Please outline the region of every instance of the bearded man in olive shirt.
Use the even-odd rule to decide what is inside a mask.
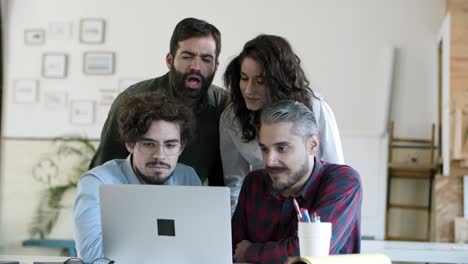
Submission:
[[[176,25],[170,41],[170,50],[166,57],[166,63],[170,71],[163,76],[138,83],[129,87],[117,97],[110,110],[102,131],[100,144],[90,164],[90,169],[102,164],[109,160],[128,157],[127,148],[119,141],[117,120],[123,101],[130,96],[150,91],[163,91],[166,95],[174,96],[186,102],[187,105],[191,105],[196,117],[197,129],[195,137],[191,145],[186,146],[178,161],[194,168],[203,183],[208,179],[209,186],[224,186],[221,161],[219,149],[219,118],[225,107],[228,96],[227,91],[211,84],[219,64],[218,60],[221,47],[221,35],[218,29],[205,21],[193,18],[185,18]]]

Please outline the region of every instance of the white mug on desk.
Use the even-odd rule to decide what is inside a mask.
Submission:
[[[327,256],[329,255],[331,235],[332,231],[332,227],[330,222],[321,222],[298,222],[298,236],[299,242],[300,256],[306,257],[319,256]]]

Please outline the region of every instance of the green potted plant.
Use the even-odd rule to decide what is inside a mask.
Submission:
[[[40,182],[46,185],[46,189],[41,193],[38,205],[30,225],[29,231],[31,238],[43,239],[47,238],[55,225],[63,208],[62,201],[65,193],[76,188],[80,176],[87,171],[91,160],[95,152],[95,146],[91,143],[89,139],[78,137],[70,137],[68,138],[60,138],[54,139],[52,151],[38,161],[32,169],[32,174],[35,180]]]

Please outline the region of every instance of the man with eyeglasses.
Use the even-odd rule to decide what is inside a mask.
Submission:
[[[107,258],[98,258],[91,262],[90,264],[113,264],[116,262]],[[65,264],[86,264],[84,261],[79,258],[70,258],[63,262]],[[36,263],[35,261],[34,263]]]
[[[186,147],[180,157],[181,162],[194,168],[202,181],[212,186],[223,186],[224,182],[219,145],[219,119],[227,103],[228,91],[211,84],[219,64],[219,56],[221,49],[221,34],[215,26],[203,20],[192,18],[185,18],[178,23],[174,29],[170,42],[170,49],[165,59],[166,64],[169,70],[165,75],[140,82],[129,87],[116,98],[110,110],[102,131],[100,143],[90,165],[90,169],[112,159],[125,158],[128,154],[128,149],[117,139],[118,127],[117,123],[118,113],[122,108],[121,103],[128,96],[150,91],[159,91],[171,96],[177,97],[191,107],[194,113],[197,124],[197,132],[192,144]]]
[[[95,259],[103,257],[102,229],[100,219],[99,184],[144,184],[167,185],[201,185],[201,181],[193,168],[177,162],[182,151],[189,142],[194,132],[195,120],[193,113],[183,102],[173,97],[168,96],[162,93],[150,92],[129,97],[123,102],[118,121],[120,137],[123,143],[130,154],[126,159],[115,159],[107,162],[89,171],[82,176],[78,184],[78,192],[74,207],[74,236],[78,254],[86,263],[91,262]]]

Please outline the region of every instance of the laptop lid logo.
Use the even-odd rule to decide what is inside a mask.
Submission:
[[[171,219],[157,219],[157,230],[158,236],[170,236],[175,237],[175,221]]]

